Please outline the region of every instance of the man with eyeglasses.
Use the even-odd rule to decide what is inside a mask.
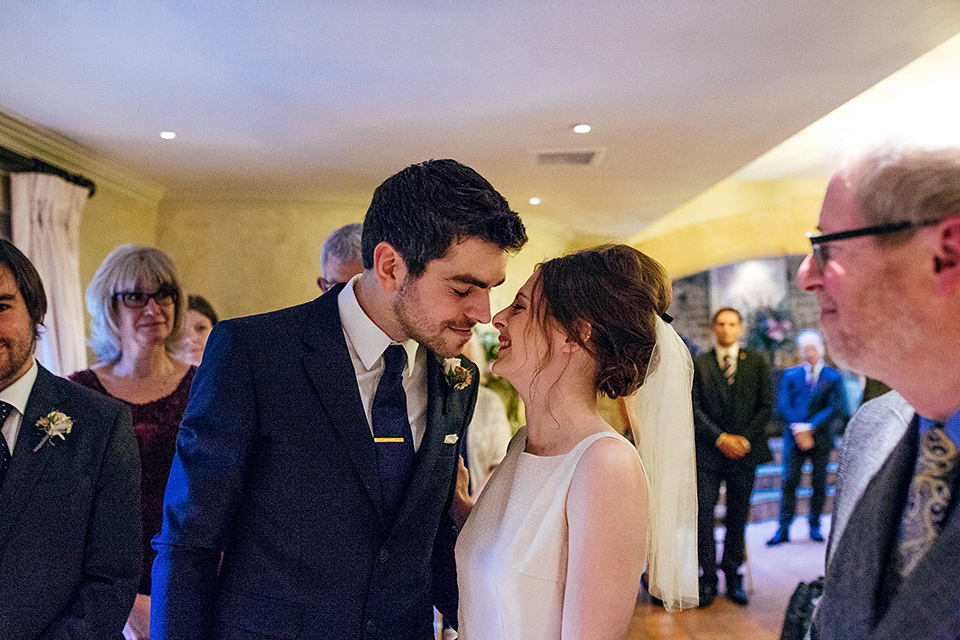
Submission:
[[[957,507],[960,411],[960,148],[932,149],[890,142],[852,159],[839,167],[828,186],[818,221],[821,234],[810,235],[813,251],[800,266],[797,283],[803,290],[816,294],[821,308],[821,321],[834,359],[891,387],[893,391],[863,405],[848,425],[841,460],[826,566],[825,590],[813,620],[811,638],[960,638],[960,511]]]

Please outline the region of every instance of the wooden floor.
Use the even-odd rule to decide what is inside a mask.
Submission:
[[[645,592],[640,596],[626,640],[779,640],[785,610],[791,594],[799,581],[809,581],[823,574],[825,544],[809,541],[806,521],[798,517],[791,528],[790,535],[792,542],[771,548],[765,546],[765,541],[774,535],[777,525],[772,521],[750,524],[747,528],[747,552],[752,580],[752,592],[749,606],[738,606],[721,596],[709,607],[668,614],[660,607],[651,604]],[[824,536],[829,532],[829,517],[824,517]],[[744,585],[750,589],[749,576]]]

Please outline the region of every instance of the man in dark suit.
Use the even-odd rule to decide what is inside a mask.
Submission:
[[[820,530],[820,518],[826,497],[827,464],[834,445],[834,423],[847,414],[842,379],[837,370],[825,365],[823,358],[825,351],[821,335],[816,330],[805,330],[798,335],[796,342],[804,363],[785,371],[781,382],[778,400],[778,410],[785,422],[783,441],[783,463],[786,470],[782,486],[778,532],[766,543],[772,547],[789,541],[789,528],[795,514],[797,489],[800,481],[803,461],[810,458],[812,469],[811,479],[812,493],[808,517],[810,538],[818,543],[824,540]]]
[[[217,323],[192,388],[167,489],[163,530],[156,540],[151,635],[160,638],[313,638],[325,640],[371,638],[422,640],[433,637],[432,605],[455,621],[457,598],[453,549],[459,525],[451,515],[460,442],[477,398],[478,370],[468,360],[456,358],[476,322],[490,322],[489,289],[503,281],[508,251],[516,251],[527,241],[523,225],[502,196],[476,172],[450,159],[410,166],[377,188],[364,222],[362,241],[363,273],[312,302],[268,314]]]
[[[6,640],[88,638],[119,638],[134,601],[141,570],[140,476],[139,457],[127,406],[51,374],[34,361],[33,350],[47,305],[41,279],[28,259],[9,242],[0,239],[0,424],[3,436],[0,440],[0,637]]]
[[[725,533],[721,569],[725,572],[726,596],[742,606],[748,603],[739,569],[744,560],[744,537],[757,465],[772,460],[766,437],[766,426],[772,415],[773,396],[768,366],[762,356],[738,345],[743,329],[739,312],[731,308],[721,308],[714,314],[712,327],[718,347],[695,358],[693,394],[698,490],[698,551],[701,570],[700,587],[700,607],[709,606],[717,595],[717,572],[714,512],[719,499],[720,482],[726,485]]]
[[[960,513],[957,496],[960,467],[960,289],[960,147],[926,147],[907,141],[887,142],[842,164],[829,182],[819,217],[820,234],[810,236],[814,252],[799,266],[798,283],[803,290],[816,294],[821,308],[821,321],[834,360],[889,386],[893,391],[863,405],[848,424],[840,457],[833,519],[827,553],[824,591],[813,620],[812,638],[960,639]]]

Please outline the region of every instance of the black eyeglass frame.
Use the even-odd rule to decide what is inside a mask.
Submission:
[[[179,300],[179,291],[174,287],[165,285],[160,287],[154,293],[148,293],[136,290],[132,291],[114,292],[113,297],[114,301],[118,301],[128,308],[133,309],[141,309],[146,307],[149,303],[150,299],[154,300],[158,306],[168,306],[171,304],[176,304]],[[142,302],[131,302],[130,296],[143,296]],[[168,298],[170,302],[163,302],[158,298]]]
[[[939,220],[925,220],[917,222],[909,221],[892,222],[832,233],[807,233],[806,235],[811,244],[811,252],[818,270],[822,273],[827,262],[830,258],[829,251],[825,245],[832,242],[866,236],[886,235],[937,224],[943,221]]]

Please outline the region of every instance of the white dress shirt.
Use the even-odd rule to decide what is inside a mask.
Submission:
[[[372,435],[372,404],[384,366],[382,356],[387,347],[396,343],[365,314],[356,298],[354,287],[359,276],[354,276],[338,295],[339,314],[342,328],[355,373],[365,415]],[[407,363],[403,375],[403,386],[406,393],[408,418],[411,426],[414,450],[418,450],[426,429],[427,389],[426,373],[428,352],[413,339],[401,343],[407,354]]]
[[[38,367],[35,361],[32,361],[30,369],[17,380],[4,389],[0,391],[0,400],[12,405],[14,410],[10,412],[0,430],[7,446],[12,456],[27,403],[38,374]]]
[[[716,346],[716,353],[717,359],[721,372],[724,371],[724,360],[725,356],[729,355],[733,373],[735,373],[737,369],[739,350],[739,343],[734,343],[733,345],[727,348]]]

